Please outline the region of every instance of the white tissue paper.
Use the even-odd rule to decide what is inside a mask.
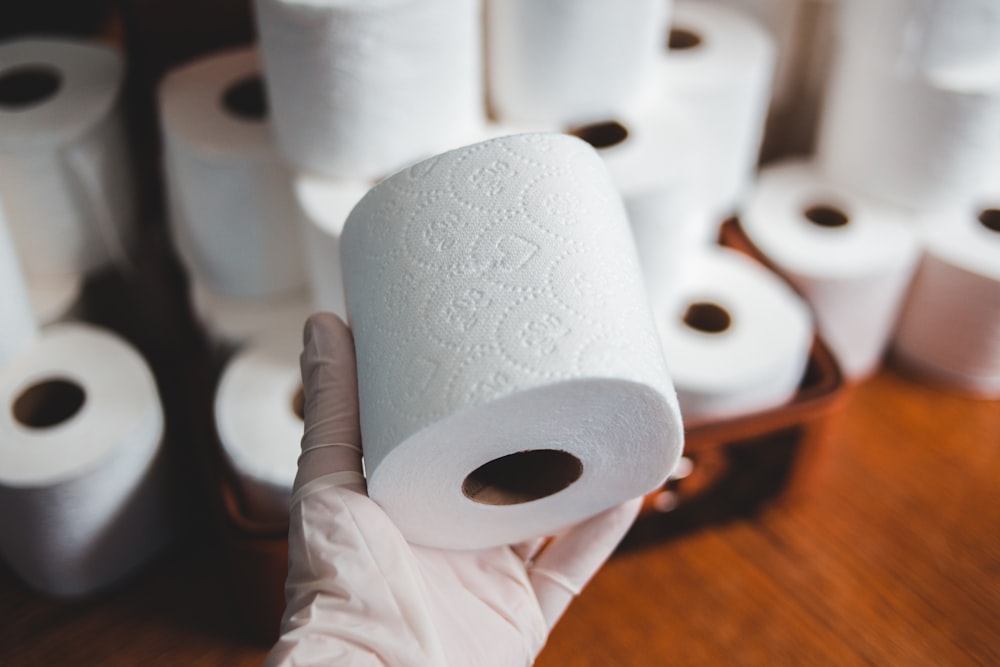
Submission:
[[[314,171],[334,178],[375,179],[427,155],[452,136],[460,136],[480,122],[483,116],[481,3],[477,0],[255,0],[259,41],[278,144],[287,161],[297,169]]]
[[[622,114],[613,119],[567,129],[568,133],[583,139],[596,148],[624,202],[638,253],[647,291],[653,296],[668,292],[675,287],[678,272],[692,252],[714,240],[719,220],[714,216],[709,195],[715,185],[704,155],[695,139],[701,129],[680,109],[662,104],[641,113]]]
[[[38,326],[34,308],[22,269],[2,209],[0,209],[0,370],[16,359],[33,344],[38,334]]]
[[[0,43],[0,196],[27,274],[61,275],[82,273],[125,260],[133,229],[133,185],[118,100],[123,77],[121,55],[104,46],[76,41],[48,39],[25,39]]]
[[[437,156],[387,178],[367,194],[349,216],[341,241],[346,293],[358,358],[361,424],[369,492],[413,543],[449,548],[479,548],[512,543],[553,532],[660,485],[678,461],[683,435],[677,405],[650,312],[624,210],[603,162],[585,142],[559,134],[530,134],[498,138]]]
[[[486,0],[487,68],[489,98],[494,115],[504,121],[530,121],[566,124],[593,122],[632,108],[635,101],[641,99],[652,74],[655,61],[664,44],[671,3],[665,0]]]
[[[1000,398],[1000,194],[982,198],[978,207],[971,206],[940,219],[926,219],[923,228],[924,256],[915,278],[894,339],[894,354],[912,370],[937,382],[966,393],[994,399]]]
[[[676,389],[685,424],[716,420],[752,413],[780,406],[792,398],[804,374],[813,338],[812,316],[806,303],[780,278],[755,261],[736,251],[724,248],[707,248],[685,266],[678,294],[653,307],[665,354]]]
[[[842,35],[842,44],[835,60],[818,139],[817,160],[826,175],[846,187],[915,211],[950,210],[967,203],[985,186],[986,167],[1000,151],[1000,71],[982,76],[975,72],[953,72],[928,75],[904,69],[851,44],[849,35]]]
[[[215,424],[222,450],[236,477],[247,514],[259,520],[287,520],[292,486],[295,477],[303,432],[301,380],[298,358],[302,342],[292,346],[286,339],[254,341],[236,353],[224,370],[217,387],[214,404]]]
[[[195,315],[210,337],[222,345],[240,345],[264,336],[281,337],[301,343],[301,332],[305,321],[314,310],[311,296],[307,290],[271,299],[242,299],[221,294],[202,284],[193,281],[190,287],[189,295]]]
[[[794,93],[798,66],[798,56],[801,52],[799,40],[803,20],[802,16],[804,0],[714,0],[714,2],[703,2],[691,3],[703,6],[709,6],[715,3],[729,7],[750,17],[769,32],[776,47],[776,58],[772,96],[774,108],[780,109],[796,102]]]
[[[192,276],[219,292],[240,297],[272,297],[300,290],[305,284],[304,260],[290,173],[280,159],[270,131],[266,101],[255,49],[239,49],[209,56],[171,71],[159,86],[159,98],[172,231],[180,254]]]
[[[82,324],[58,324],[45,330],[36,345],[0,373],[0,395],[6,408],[0,411],[0,553],[19,576],[39,591],[58,596],[80,596],[105,588],[132,572],[163,546],[169,534],[166,471],[160,453],[165,423],[152,373],[135,350],[112,333]]]
[[[979,70],[986,71],[1000,67],[1000,4],[992,0],[881,0],[877,3],[866,0],[841,0],[840,31],[844,43],[856,48],[861,48],[901,70],[928,74]]]
[[[830,183],[808,163],[792,161],[764,168],[739,220],[747,236],[804,296],[814,310],[818,328],[848,378],[860,379],[876,371],[893,328],[920,252],[911,215]]]
[[[305,252],[308,264],[311,291],[315,310],[335,313],[343,318],[347,317],[340,257],[340,239],[348,214],[374,183],[362,181],[340,181],[328,179],[312,174],[299,174],[294,181],[294,190],[303,221]]]
[[[721,5],[683,0],[675,4],[671,32],[671,48],[662,50],[655,74],[655,85],[665,88],[660,98],[668,104],[680,106],[697,119],[698,129],[694,139],[697,149],[711,169],[711,186],[707,194],[720,218],[732,214],[755,175],[774,74],[776,51],[774,41],[765,29],[738,11]]]

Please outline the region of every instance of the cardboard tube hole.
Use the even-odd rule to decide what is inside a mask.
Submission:
[[[44,65],[28,65],[12,69],[0,75],[0,107],[8,109],[21,109],[42,103],[54,96],[62,86],[62,75],[57,69]]]
[[[22,392],[14,402],[12,410],[16,420],[23,425],[32,428],[46,428],[55,426],[68,420],[76,414],[84,404],[86,395],[82,387],[70,380],[55,378],[34,384]]]
[[[232,84],[223,92],[222,103],[224,109],[233,115],[245,120],[254,121],[262,121],[267,117],[268,111],[267,99],[260,75],[251,75]]]
[[[606,121],[577,127],[570,130],[569,134],[578,137],[597,149],[607,148],[624,142],[629,136],[628,129],[616,121]]]
[[[981,224],[988,229],[995,232],[1000,232],[1000,209],[990,208],[982,211],[978,218]]]
[[[671,50],[685,50],[695,48],[701,44],[702,40],[699,34],[689,30],[681,28],[674,28],[670,30],[668,40],[668,48]]]
[[[731,325],[731,316],[724,308],[714,303],[698,302],[689,305],[682,319],[685,325],[700,332],[709,333],[720,333],[726,331]]]
[[[461,487],[465,496],[476,502],[489,505],[515,505],[540,499],[556,493],[568,487],[580,477],[583,471],[583,464],[578,458],[564,451],[547,449],[518,452],[495,459],[481,466],[467,476]]]
[[[818,205],[809,208],[802,214],[811,222],[817,225],[825,227],[840,227],[849,224],[849,217],[843,212],[835,207],[823,205]]]

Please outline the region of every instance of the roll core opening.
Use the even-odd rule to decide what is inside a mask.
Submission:
[[[1000,209],[994,208],[983,209],[978,217],[981,224],[989,230],[1000,233]]]
[[[41,104],[55,95],[62,86],[62,75],[59,70],[51,66],[38,64],[17,67],[0,74],[0,107],[8,109],[21,109]]]
[[[725,331],[731,326],[732,318],[726,309],[714,303],[706,302],[696,302],[689,305],[682,318],[683,323],[691,328],[704,333],[720,333]]]
[[[224,92],[222,96],[222,106],[227,112],[241,119],[252,121],[262,121],[268,116],[268,104],[262,80],[258,74],[253,74],[230,85]]]
[[[27,388],[15,399],[12,408],[14,418],[24,426],[41,429],[55,426],[72,418],[81,408],[85,401],[86,395],[82,387],[72,380],[60,378],[52,378],[37,383]]]
[[[301,383],[293,394],[291,401],[291,407],[292,411],[299,419],[304,420],[304,391]]]
[[[567,452],[559,450],[544,449],[518,452],[495,459],[481,466],[468,475],[463,482],[462,489],[465,496],[478,503],[490,505],[512,505],[524,503],[550,496],[568,487],[580,477],[583,471],[583,464],[578,458]]]
[[[669,33],[667,43],[668,49],[673,50],[686,50],[698,47],[702,41],[701,37],[697,32],[682,28],[672,28]]]
[[[581,139],[596,149],[608,148],[624,142],[629,137],[629,131],[625,126],[615,120],[574,127],[568,133]]]
[[[832,228],[844,226],[848,224],[850,219],[847,214],[835,207],[826,205],[817,205],[806,209],[803,213],[804,217],[811,222],[819,226]]]

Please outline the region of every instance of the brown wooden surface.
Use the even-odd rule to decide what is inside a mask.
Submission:
[[[854,390],[830,423],[823,464],[804,492],[750,520],[743,519],[620,554],[602,570],[556,628],[538,662],[542,667],[569,665],[1000,665],[1000,403],[958,398],[885,371]],[[90,602],[51,602],[24,589],[7,570],[0,570],[0,665],[258,665],[266,652],[240,635],[212,540],[191,540],[204,544],[174,549],[121,588]]]

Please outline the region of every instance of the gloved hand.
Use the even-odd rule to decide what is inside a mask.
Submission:
[[[638,514],[639,499],[604,512],[547,541],[528,544],[474,551],[447,551],[408,544],[388,516],[367,495],[361,465],[356,366],[350,329],[334,314],[316,314],[306,323],[301,364],[305,400],[302,451],[290,509],[289,566],[282,634],[265,665],[503,666],[530,665],[544,644],[551,627],[616,546]]]

